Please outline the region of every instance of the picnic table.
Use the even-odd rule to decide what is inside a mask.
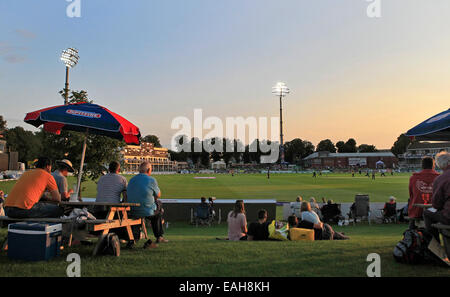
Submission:
[[[139,203],[119,203],[97,202],[85,202],[81,201],[71,202],[62,202],[58,203],[63,206],[78,208],[93,206],[103,206],[108,208],[108,209],[105,221],[92,224],[87,224],[87,231],[94,232],[100,231],[97,244],[94,249],[93,255],[96,255],[99,247],[105,236],[109,233],[111,229],[121,228],[125,228],[126,230],[129,241],[134,241],[134,237],[131,226],[136,225],[142,225],[145,237],[147,238],[147,236],[144,219],[132,219],[128,217],[128,212],[132,206],[139,206]],[[69,247],[71,244],[71,239],[69,239]]]
[[[89,202],[79,201],[73,202],[67,201],[63,201],[58,204],[65,207],[81,208],[86,207],[104,206],[104,207],[108,208],[106,218],[101,218],[82,220],[82,222],[86,224],[86,231],[100,233],[98,236],[98,240],[92,255],[96,255],[102,242],[111,229],[124,228],[130,241],[135,241],[131,226],[141,225],[145,238],[148,238],[144,219],[133,219],[128,217],[128,211],[130,211],[131,207],[141,205],[138,203],[118,203],[96,202]],[[31,218],[21,219],[5,217],[0,217],[0,220],[7,221],[19,221],[38,222],[59,223],[69,225],[69,238],[68,247],[72,246],[72,241],[74,232],[74,228],[77,222],[76,219],[68,218]],[[7,243],[5,242],[4,248],[7,247]]]
[[[427,209],[432,208],[432,205],[430,204],[413,204],[414,207],[418,207],[420,208]]]

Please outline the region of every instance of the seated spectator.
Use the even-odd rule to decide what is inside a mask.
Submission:
[[[5,202],[5,212],[7,216],[14,218],[38,218],[59,217],[63,215],[63,208],[62,208],[54,203],[46,203],[46,201],[59,202],[62,200],[55,180],[51,174],[51,167],[52,167],[50,159],[41,156],[36,163],[36,169],[26,171],[17,181],[13,187]],[[47,190],[48,194],[43,195]]]
[[[302,198],[301,196],[298,196],[295,202],[291,203],[291,214],[296,215],[298,217],[300,217],[300,213]]]
[[[258,221],[251,223],[249,226],[247,236],[248,234],[248,240],[250,241],[255,240],[253,241],[269,240],[269,234],[268,227],[270,223],[271,222],[267,222],[268,213],[265,209],[261,209],[258,213]]]
[[[67,177],[69,172],[73,173],[74,171],[72,164],[69,160],[63,159],[65,160],[57,161],[57,170],[55,170],[52,174],[57,184],[59,192],[61,196],[61,201],[65,201],[69,200],[70,196],[73,192],[73,189],[68,190],[68,186]]]
[[[205,220],[209,219],[210,213],[210,208],[209,203],[206,202],[206,198],[205,197],[201,197],[201,202],[197,207],[195,213],[195,217],[201,220]]]
[[[434,180],[433,187],[433,193],[431,202],[433,207],[432,209],[427,209],[424,213],[425,228],[433,235],[436,240],[440,241],[439,237],[439,233],[437,229],[431,226],[432,224],[439,223],[450,225],[450,153],[446,152],[442,152],[437,154],[435,158],[437,164],[444,172]]]
[[[303,221],[307,221],[316,224],[320,222],[320,218],[319,217],[315,212],[311,210],[311,206],[309,202],[304,201],[301,205],[301,220]]]
[[[245,213],[245,209],[243,200],[237,200],[235,203],[234,210],[230,211],[227,217],[228,227],[228,239],[234,241],[243,240],[247,240],[247,222]]]
[[[394,196],[390,196],[389,201],[390,202],[386,202],[383,209],[383,215],[385,218],[389,218],[393,217],[397,215],[396,204],[396,199]]]
[[[156,199],[161,197],[161,192],[155,179],[151,177],[152,167],[149,162],[142,162],[139,167],[139,174],[130,179],[127,189],[127,202],[132,203],[138,203],[141,205],[137,207],[131,207],[130,216],[134,218],[144,218],[150,220],[157,208],[155,201]],[[144,245],[144,249],[158,247],[150,238]],[[129,242],[128,247],[133,246],[134,242]]]
[[[439,176],[439,173],[434,170],[435,166],[435,163],[432,157],[427,156],[422,158],[422,170],[413,174],[410,178],[409,183],[409,193],[408,210],[408,214],[409,218],[423,219],[423,208],[415,207],[414,204],[430,204],[433,191],[433,183],[435,179]],[[415,221],[410,219],[410,228],[415,228]]]
[[[112,161],[109,165],[109,173],[100,177],[97,184],[97,189],[96,202],[121,203],[121,194],[123,198],[123,202],[127,202],[127,181],[125,177],[119,175],[120,169],[120,165],[117,161]],[[96,206],[94,209],[95,216],[101,218],[105,218],[107,214],[107,208],[103,206]]]
[[[320,223],[316,224],[298,219],[298,217],[294,215],[288,216],[288,220],[289,228],[299,228],[310,229],[314,229],[314,234],[315,240],[321,240],[322,238],[322,233],[323,223]]]
[[[4,216],[4,214],[5,216],[3,207],[4,201],[4,193],[1,189],[0,192],[0,216]]]
[[[318,215],[321,220],[322,215],[321,214],[320,208],[314,197],[312,197],[310,198],[311,210],[313,211]]]
[[[327,204],[326,204],[322,206],[321,211],[323,218],[323,222],[327,223],[331,222],[336,223],[342,218],[341,212],[339,208],[338,204],[333,203],[333,200],[328,200]]]
[[[290,216],[288,219],[288,223],[290,228],[297,228],[314,229],[315,236],[315,240],[345,240],[350,238],[344,234],[333,230],[329,224],[325,224],[321,222],[314,224],[308,221],[300,220],[294,216]]]

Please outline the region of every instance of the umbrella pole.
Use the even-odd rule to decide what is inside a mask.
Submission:
[[[81,179],[83,171],[84,162],[86,149],[87,143],[87,135],[86,133],[84,140],[82,152],[82,154],[80,168],[78,176],[77,188],[78,194],[79,200],[81,196]]]

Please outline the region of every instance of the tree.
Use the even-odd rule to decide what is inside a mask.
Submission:
[[[400,154],[404,154],[406,152],[407,148],[412,142],[410,138],[404,134],[401,134],[397,139],[391,149],[391,152],[397,156]]]
[[[296,138],[289,142],[285,143],[284,147],[285,151],[285,160],[290,163],[298,163],[304,158],[314,152],[314,146],[311,142],[307,141],[304,141],[298,138]]]
[[[85,160],[85,166],[83,173],[82,180],[90,179],[95,180],[103,174],[107,169],[107,165],[112,161],[116,161],[120,160],[120,153],[125,144],[124,142],[104,136],[92,134],[87,134],[87,146]],[[37,133],[42,144],[41,156],[50,156],[53,160],[68,159],[72,162],[75,169],[80,168],[82,150],[85,134],[73,131],[62,131],[60,135],[56,135],[42,130]],[[72,91],[69,97],[69,103],[76,103],[85,102],[92,103],[93,101],[89,99],[86,91]],[[61,90],[60,94],[65,94]]]
[[[310,154],[314,153],[315,148],[313,144],[309,141],[305,141],[307,140],[303,141],[305,149],[305,153],[303,157],[303,158],[310,155]]]
[[[357,152],[356,142],[355,139],[351,138],[347,140],[347,142],[342,141],[338,141],[336,144],[337,152],[340,153],[353,153]]]
[[[155,148],[156,147],[158,148],[162,147],[159,138],[155,135],[148,135],[142,138],[141,139],[142,142],[148,142],[153,144]]]
[[[317,152],[322,151],[327,151],[333,153],[337,152],[336,151],[336,148],[333,142],[329,139],[325,139],[325,140],[320,141],[318,145],[317,146],[316,150]]]
[[[345,142],[343,141],[338,141],[336,144],[337,151],[338,153],[342,153],[346,152]]]
[[[3,116],[0,115],[0,135],[3,135],[5,131],[7,128],[7,124],[6,120],[4,120]]]
[[[18,152],[19,157],[17,161],[27,164],[28,161],[32,161],[39,157],[42,147],[39,137],[34,133],[30,131],[24,129],[23,127],[18,126],[14,128],[5,131],[5,137],[8,147],[10,151]]]
[[[369,152],[376,152],[378,151],[374,145],[362,144],[359,146],[358,147],[358,151],[362,153]]]
[[[352,153],[357,152],[356,141],[352,138],[350,138],[350,140],[349,138],[345,144],[346,152]]]

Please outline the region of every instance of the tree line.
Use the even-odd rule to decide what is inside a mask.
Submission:
[[[0,114],[0,138],[7,141],[7,150],[19,152],[19,162],[27,164],[42,155],[49,156],[54,160],[63,159],[69,159],[77,169],[81,161],[81,153],[84,136],[81,132],[64,131],[59,135],[52,134],[41,129],[36,132],[29,131],[19,126],[8,129],[5,119]],[[216,139],[200,140],[196,138],[190,138],[191,152],[176,150],[169,150],[172,161],[187,161],[208,167],[212,159],[213,163],[222,159],[229,165],[230,161],[249,163],[259,163],[262,155],[268,154],[261,151],[260,144],[261,140],[257,139],[247,145],[243,145],[241,140],[222,138],[223,152],[209,152],[204,149],[203,142],[215,143]],[[325,151],[337,153],[374,152],[378,151],[375,145],[365,144],[358,145],[355,139],[351,138],[346,141],[339,141],[335,144],[329,139],[321,140],[315,147],[310,141],[296,138],[284,144],[285,161],[291,164],[300,164],[302,159],[314,152]],[[89,135],[87,141],[85,178],[97,179],[106,169],[105,165],[111,161],[120,159],[120,153],[124,146],[124,142],[98,135]],[[404,153],[411,142],[410,138],[401,133],[390,150],[396,155]],[[69,103],[92,102],[88,97],[87,91],[71,91],[69,98]],[[148,135],[141,138],[141,141],[153,143],[155,147],[162,147],[159,138],[155,135]],[[195,146],[202,147],[200,152],[195,152]],[[235,148],[230,152],[226,151],[227,146]],[[58,92],[63,96],[63,91]],[[181,145],[182,140],[178,140]]]

